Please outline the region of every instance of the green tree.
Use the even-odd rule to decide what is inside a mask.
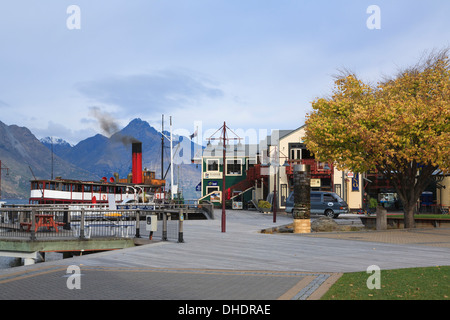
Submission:
[[[422,193],[429,183],[433,172],[438,169],[449,173],[450,165],[450,76],[449,49],[438,52],[432,53],[416,65],[400,72],[393,79],[386,79],[373,86],[364,83],[353,74],[342,75],[336,79],[332,97],[318,99],[312,103],[313,111],[307,115],[305,141],[309,149],[315,153],[317,158],[323,161],[333,161],[341,169],[347,169],[357,172],[378,171],[393,183],[404,208],[405,228],[414,228],[414,207]]]

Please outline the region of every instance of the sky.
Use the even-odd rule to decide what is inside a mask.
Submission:
[[[384,76],[395,74],[399,69],[416,63],[425,52],[450,46],[450,0],[415,1],[347,0],[158,0],[95,0],[17,0],[0,2],[0,122],[28,127],[37,137],[56,136],[75,144],[102,131],[98,117],[102,115],[115,120],[120,128],[126,126],[133,118],[141,118],[159,130],[163,113],[167,130],[171,116],[175,133],[190,134],[199,126],[202,143],[225,123],[243,139],[260,140],[272,129],[295,129],[302,126],[314,100],[330,94],[333,88],[333,77],[343,69],[350,70],[366,81],[376,82]],[[369,10],[374,4],[379,10]]]

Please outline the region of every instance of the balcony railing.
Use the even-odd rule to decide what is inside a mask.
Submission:
[[[286,167],[286,174],[288,175],[292,175],[293,173],[293,169],[294,165],[298,164],[302,164],[309,165],[310,167],[311,172],[311,176],[315,176],[332,175],[333,173],[333,165],[325,162],[321,162],[314,159],[302,159],[300,160],[288,160],[289,166]]]

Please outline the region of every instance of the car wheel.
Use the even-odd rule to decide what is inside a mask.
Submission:
[[[335,218],[335,215],[333,211],[334,210],[328,209],[326,210],[325,211],[325,216],[329,217],[330,218]]]

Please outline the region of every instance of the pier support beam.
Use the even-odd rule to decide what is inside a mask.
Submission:
[[[8,251],[0,251],[0,256],[7,257],[19,258],[23,259],[24,266],[25,265],[30,265],[34,264],[38,261],[43,260],[42,256],[43,257],[38,251],[34,252],[28,252]]]

